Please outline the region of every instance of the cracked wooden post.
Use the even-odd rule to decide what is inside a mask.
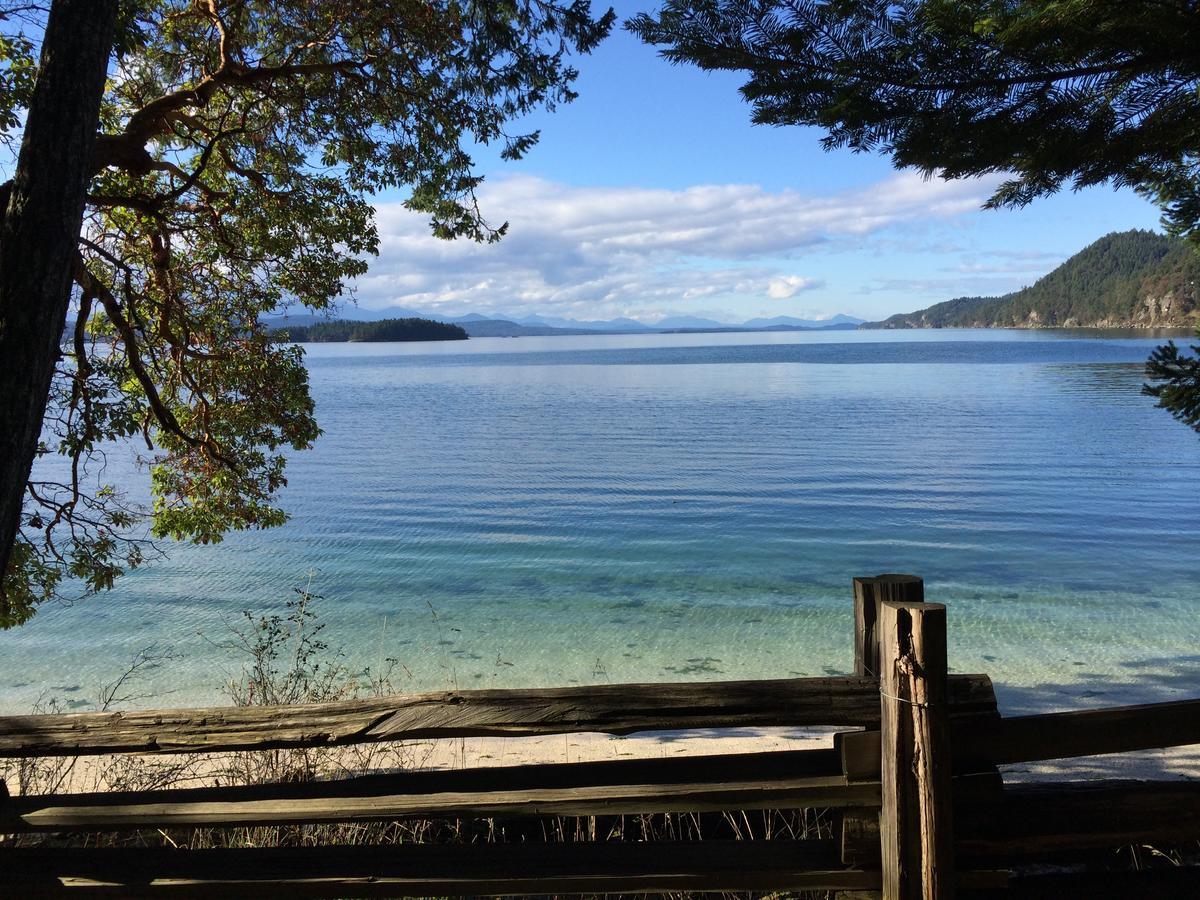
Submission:
[[[881,835],[883,900],[950,900],[954,887],[949,736],[947,722],[947,672],[946,609],[940,604],[883,601],[880,606],[879,625],[881,718]]]
[[[924,601],[923,580],[917,576],[905,574],[884,574],[869,578],[859,577],[853,579],[855,627],[854,646],[854,675],[879,677],[879,657],[878,620],[880,603],[886,601],[920,603]]]
[[[854,674],[858,676],[879,677],[879,643],[878,624],[880,604],[885,600],[919,603],[924,601],[923,579],[907,574],[882,574],[874,577],[857,577],[852,580],[854,603]],[[862,833],[879,834],[879,812],[847,809],[840,812],[841,859],[844,865],[857,865]],[[878,892],[839,892],[836,900],[862,900],[880,897]]]

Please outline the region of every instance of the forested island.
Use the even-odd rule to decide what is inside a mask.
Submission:
[[[1169,327],[1194,325],[1200,317],[1200,256],[1186,241],[1142,229],[1105,235],[1032,285],[1000,297],[960,297],[909,314],[897,314],[881,322],[864,324],[863,328],[918,328]]]
[[[271,333],[280,339],[298,343],[319,342],[401,342],[463,340],[468,339],[468,333],[461,326],[422,318],[399,318],[367,322],[335,320],[303,326],[290,326],[274,329]]]

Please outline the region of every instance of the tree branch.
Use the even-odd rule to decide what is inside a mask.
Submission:
[[[145,368],[137,352],[138,340],[136,333],[122,312],[119,302],[106,285],[92,274],[81,257],[76,262],[76,281],[84,290],[93,294],[101,303],[121,338],[129,365],[144,393],[151,410],[160,426],[183,441],[188,445],[205,453],[232,470],[238,471],[236,462],[224,455],[214,441],[207,437],[197,437],[184,430],[175,416],[162,400],[152,378]]]

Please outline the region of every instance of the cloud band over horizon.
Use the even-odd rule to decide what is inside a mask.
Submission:
[[[400,203],[382,203],[376,207],[381,253],[355,287],[358,303],[365,308],[412,307],[454,315],[471,312],[513,315],[538,314],[590,319],[624,316],[650,321],[670,315],[700,315],[735,321],[754,315],[804,315],[815,318],[849,310],[831,307],[832,296],[808,300],[830,281],[814,272],[813,257],[898,226],[910,228],[976,211],[991,191],[991,180],[942,181],[904,172],[867,187],[818,197],[791,190],[769,191],[752,184],[700,185],[677,190],[632,187],[573,187],[530,176],[510,176],[485,183],[479,193],[480,206],[492,221],[509,221],[509,232],[497,245],[433,239],[424,216],[409,211]],[[848,299],[860,288],[851,273],[825,293]]]

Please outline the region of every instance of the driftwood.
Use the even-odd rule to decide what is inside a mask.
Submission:
[[[477,736],[523,736],[581,732],[621,734],[649,731],[766,726],[877,726],[879,719],[878,684],[869,678],[843,677],[721,682],[609,685],[545,689],[458,691],[393,696],[344,702],[272,707],[231,707],[0,717],[0,757],[93,755],[112,753],[175,753],[327,746],[384,741]],[[990,679],[983,675],[966,675],[951,679],[951,702],[960,714],[996,712]]]

